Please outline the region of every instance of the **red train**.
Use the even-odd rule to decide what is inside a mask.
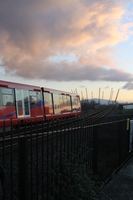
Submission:
[[[32,118],[33,123],[37,120],[42,121],[43,119],[46,120],[54,119],[73,116],[81,114],[81,108],[80,99],[79,95],[72,93],[64,92],[56,90],[41,87],[33,86],[22,84],[10,82],[0,80],[0,126],[2,127],[5,120],[6,126],[10,126],[11,124],[11,120],[15,126],[18,122],[18,118],[21,124],[25,122],[30,123]]]

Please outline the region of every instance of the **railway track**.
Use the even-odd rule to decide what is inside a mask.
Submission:
[[[19,136],[20,137],[31,137],[31,135],[34,136],[38,133],[38,135],[42,135],[42,131],[45,136],[48,133],[54,132],[54,134],[57,130],[58,132],[64,129],[68,129],[79,128],[90,125],[95,125],[93,124],[98,123],[98,121],[109,113],[114,109],[114,106],[112,105],[108,106],[102,106],[92,112],[82,113],[82,115],[69,118],[53,120],[38,122],[40,123],[34,123],[28,124],[9,127],[2,127],[4,128],[0,130],[0,141],[5,140],[7,141],[12,139],[17,140]]]

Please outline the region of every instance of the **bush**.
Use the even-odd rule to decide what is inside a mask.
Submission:
[[[51,170],[51,175],[53,182],[51,186],[53,189],[53,195],[48,199],[55,200],[55,199],[62,200],[100,200],[105,199],[103,192],[98,188],[97,184],[98,179],[94,176],[92,175],[91,171],[86,169],[86,165],[85,164],[81,164],[78,159],[73,156],[68,161],[66,157],[63,159],[62,163],[59,163],[60,157],[61,156],[57,156],[57,163],[53,170]]]

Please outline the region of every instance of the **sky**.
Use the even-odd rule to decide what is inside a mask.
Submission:
[[[71,92],[78,92],[82,98],[98,98],[109,99],[112,91],[112,100],[115,100],[118,90],[119,94],[117,100],[120,102],[133,102],[133,16],[133,0],[73,0],[61,1],[63,0],[25,0],[21,1],[15,0],[0,0],[0,79],[15,82],[51,88]]]

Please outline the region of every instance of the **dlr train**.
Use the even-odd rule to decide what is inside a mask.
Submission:
[[[12,122],[14,124],[12,125],[17,125],[19,120],[19,123],[30,123],[32,119],[33,122],[38,121],[55,119],[60,118],[69,117],[82,114],[81,113],[81,108],[80,97],[78,94],[66,92],[61,91],[42,87],[28,85],[17,83],[9,82],[0,80],[0,127],[3,127],[4,122],[6,126],[10,126]]]

